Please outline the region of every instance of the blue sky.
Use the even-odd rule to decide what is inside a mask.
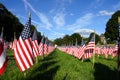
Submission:
[[[97,34],[100,34],[105,32],[106,23],[110,18],[112,14],[118,10],[120,10],[120,0],[13,0],[1,0],[0,2],[10,11],[17,17],[18,17],[21,23],[24,24],[27,22],[28,13],[30,10],[31,14],[32,24],[37,26],[37,31],[41,32],[42,35],[43,33],[51,40],[53,40],[57,38],[62,37],[67,34],[70,35],[76,32],[77,32],[84,35],[85,37],[87,33],[87,35],[95,30]]]

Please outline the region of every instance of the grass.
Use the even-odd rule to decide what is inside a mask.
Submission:
[[[38,57],[38,61],[37,65],[36,63],[29,69],[24,73],[26,73],[26,77],[23,76],[23,72],[20,72],[20,71],[17,66],[14,59],[13,54],[14,53],[9,50],[7,51],[7,55],[9,60],[8,61],[7,67],[3,73],[1,77],[0,75],[0,80],[119,80],[118,77],[119,76],[117,69],[117,57],[113,58],[113,59],[110,57],[109,56],[106,60],[103,55],[99,57],[95,56],[95,64],[93,69],[92,58],[84,61],[84,62],[72,56],[60,51],[57,49],[56,49],[50,54],[45,56],[43,60],[41,57]]]

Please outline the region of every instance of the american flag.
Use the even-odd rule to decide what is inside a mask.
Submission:
[[[17,42],[16,36],[14,31],[14,40],[12,44],[12,48],[11,48],[13,51],[16,46]]]
[[[44,54],[47,54],[48,52],[48,42],[46,37],[44,47]]]
[[[86,47],[82,38],[81,47],[79,49],[79,53],[78,58],[81,59],[85,52]]]
[[[30,30],[31,20],[31,16],[29,16],[28,22],[26,24],[18,40],[15,48],[14,49],[14,56],[16,60],[16,64],[17,63],[19,68],[21,71],[25,71],[26,70],[32,66],[34,61],[33,60],[32,46],[31,43],[32,45],[30,36],[31,34]]]
[[[118,53],[118,42],[116,40],[116,46],[115,44],[114,51],[112,52],[117,53]]]
[[[101,48],[100,47],[96,47],[95,49],[95,53],[99,56],[101,53],[100,49],[101,51]]]
[[[0,38],[0,74],[1,76],[6,67],[7,63],[6,50],[5,52],[4,45],[3,34],[3,30],[2,30]]]
[[[84,58],[88,58],[92,57],[92,56],[94,52],[95,43],[94,40],[94,35],[93,35],[90,41],[86,47],[86,52],[85,50]]]
[[[32,45],[34,56],[37,57],[39,52],[38,50],[38,46],[37,35],[37,30],[35,28],[34,31],[32,38]]]
[[[43,56],[44,54],[44,36],[43,34],[41,41],[39,45],[39,54]]]
[[[86,49],[94,49],[95,42],[94,41],[94,35],[93,35],[89,43],[88,44]]]
[[[113,59],[117,54],[118,52],[118,41],[116,41],[116,44],[114,48],[113,47],[113,51],[111,55]]]

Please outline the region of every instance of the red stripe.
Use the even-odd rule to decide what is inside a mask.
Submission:
[[[42,55],[43,53],[43,45],[44,44],[40,43],[39,50],[39,54]]]
[[[23,54],[23,55],[21,55],[21,56],[24,56],[28,64],[28,59],[27,56],[24,50],[22,45],[21,45],[22,43],[20,42],[20,40],[18,42],[20,46],[20,48]],[[27,68],[26,64],[25,64],[24,60],[22,59],[22,57],[21,57],[21,60],[23,60],[23,62],[21,62],[25,64],[25,71]],[[24,43],[24,42],[23,42]],[[20,55],[19,56],[20,56]]]
[[[16,63],[18,66],[21,72],[23,71],[20,65],[19,64],[18,60],[17,62],[17,58],[14,52],[14,56]],[[18,54],[18,53],[17,52],[17,54]],[[24,66],[23,65],[23,67],[24,67]]]
[[[34,62],[33,58],[33,54],[34,53],[30,52],[32,49],[32,43],[30,37],[28,40],[29,44],[31,44],[30,49],[27,45],[28,49],[27,47],[28,50],[29,48],[30,57],[32,60],[32,62]],[[31,65],[32,67],[32,64]]]
[[[2,74],[5,69],[7,65],[7,56],[3,65],[0,69],[0,75],[2,75]]]
[[[28,42],[29,44],[29,39],[26,39],[26,40],[25,42],[23,39],[23,42],[25,46],[23,46],[27,48],[25,49],[29,52],[27,53],[24,51],[26,50],[22,48],[24,47],[21,47],[23,54],[24,55],[27,62],[30,68],[31,64],[32,65],[29,60],[27,54],[29,54],[30,58],[32,58],[30,54],[31,54],[30,50],[27,44],[26,43],[26,41]]]
[[[31,42],[33,43],[33,51],[35,55],[36,58],[38,54],[38,44],[36,40]]]
[[[35,57],[37,57],[38,53],[35,41],[32,41],[33,45],[33,52]]]
[[[4,46],[3,42],[0,41],[0,57],[2,53],[3,52]]]
[[[18,50],[18,45],[21,46],[19,47],[21,50],[23,54],[23,52],[22,45],[20,44],[20,40],[18,40],[18,44],[17,44],[16,51],[18,53],[15,53],[19,55],[18,56],[22,64],[26,71],[27,67],[24,61],[21,56],[23,56],[25,55],[21,55],[19,51]],[[16,60],[19,65],[17,66],[20,66],[21,70],[23,71],[21,67],[19,62],[17,60],[16,58]],[[17,59],[16,55],[15,56]]]

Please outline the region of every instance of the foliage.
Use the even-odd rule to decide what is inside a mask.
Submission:
[[[98,34],[95,34],[95,44],[100,43],[101,43],[101,42],[100,38]],[[91,33],[87,40],[87,43],[90,42],[91,39],[94,35],[94,33]]]
[[[1,32],[3,26],[4,30],[4,38],[8,41],[9,41],[13,40],[14,32],[16,32],[16,37],[18,38],[23,28],[23,26],[19,21],[19,19],[10,12],[0,3],[0,27],[1,25],[0,32]]]
[[[74,46],[76,42],[76,38],[77,40],[78,45],[80,45],[82,40],[81,35],[77,34],[79,33],[75,33],[70,36],[70,37],[73,43]]]
[[[81,36],[77,33],[73,33],[71,36],[67,35],[66,35],[62,38],[58,38],[54,40],[54,44],[56,44],[60,46],[63,45],[68,45],[66,46],[71,45],[75,45],[76,41],[77,38],[77,42],[79,46],[81,42],[82,37],[81,39]]]
[[[4,30],[4,37],[6,41],[13,41],[14,37],[14,32],[16,32],[16,38],[18,39],[20,35],[22,30],[23,30],[24,25],[20,23],[19,19],[9,11],[6,9],[4,5],[0,3],[0,27],[1,25],[0,32],[1,32],[3,26]],[[38,37],[38,42],[40,42],[41,38],[41,33],[39,32],[37,33]],[[31,33],[32,31],[31,37],[35,28],[35,26],[33,25],[31,25]]]
[[[80,45],[82,40],[81,34],[80,36],[78,33],[73,33],[71,36],[67,35],[66,35],[62,38],[58,38],[54,40],[54,44],[56,44],[60,46],[67,45],[67,46],[70,45],[75,45],[76,41],[77,38],[77,44]],[[97,34],[95,34],[95,44],[100,43],[101,44],[100,36]],[[88,38],[83,38],[83,40],[84,40],[87,45],[88,43],[94,34],[95,33],[91,33]]]
[[[109,41],[108,43],[110,43],[114,41],[115,40],[117,40],[118,36],[118,16],[120,16],[120,11],[118,10],[119,11],[115,12],[107,22],[106,24],[105,35],[106,38],[108,42]]]

